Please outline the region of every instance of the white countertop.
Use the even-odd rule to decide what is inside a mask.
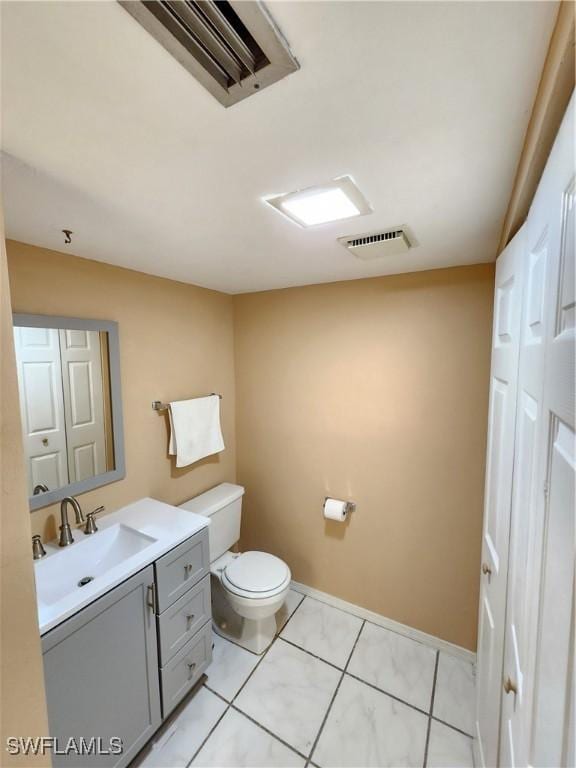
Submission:
[[[98,531],[88,536],[83,533],[82,527],[73,530],[74,543],[64,548],[59,548],[56,541],[46,545],[47,556],[33,563],[37,588],[37,600],[40,635],[44,634],[72,616],[110,590],[150,564],[188,538],[209,525],[209,518],[150,498],[144,498],[97,519]],[[95,576],[92,582],[82,587],[76,587],[80,568],[85,572],[91,569],[82,563],[89,562],[98,536],[114,526],[126,527],[153,540],[142,549]],[[70,581],[70,591],[61,598],[50,602],[43,599],[43,595],[50,586],[49,579],[58,580],[59,586],[65,580]],[[103,542],[109,537],[104,537],[99,541]]]

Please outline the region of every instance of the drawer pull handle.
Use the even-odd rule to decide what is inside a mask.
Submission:
[[[154,614],[157,612],[156,595],[155,583],[153,583],[147,586],[147,606],[151,609]]]
[[[189,563],[185,565],[185,570],[187,575],[190,574],[193,569],[193,564]]]
[[[188,668],[188,679],[190,680],[196,667],[197,666],[195,662],[192,662],[187,664]]]
[[[188,629],[189,629],[195,617],[195,615],[193,614],[190,614],[186,615],[186,620]]]

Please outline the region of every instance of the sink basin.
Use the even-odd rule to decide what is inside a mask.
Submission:
[[[99,523],[99,530],[91,535],[84,535],[81,530],[74,531],[75,542],[67,547],[59,548],[56,542],[46,542],[47,556],[34,562],[39,630],[42,636],[144,569],[199,531],[208,527],[209,518],[150,498],[143,498],[102,517]]]
[[[59,549],[44,560],[38,561],[35,566],[36,586],[38,603],[48,606],[57,603],[91,583],[128,559],[156,542],[155,538],[120,523],[112,525],[89,536],[85,536],[81,531],[75,532],[76,539],[75,543],[66,548]]]

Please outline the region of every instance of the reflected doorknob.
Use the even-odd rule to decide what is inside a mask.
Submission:
[[[482,574],[490,576],[492,572],[492,571],[488,564],[487,563],[483,563],[482,566]]]
[[[504,682],[503,686],[506,694],[512,693],[517,694],[517,686],[515,682],[508,676]]]

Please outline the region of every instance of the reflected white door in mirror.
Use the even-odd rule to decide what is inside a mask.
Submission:
[[[80,493],[124,477],[124,467],[119,367],[118,330],[115,322],[31,315],[14,315],[14,332],[24,446],[31,510],[61,500],[64,496]]]

